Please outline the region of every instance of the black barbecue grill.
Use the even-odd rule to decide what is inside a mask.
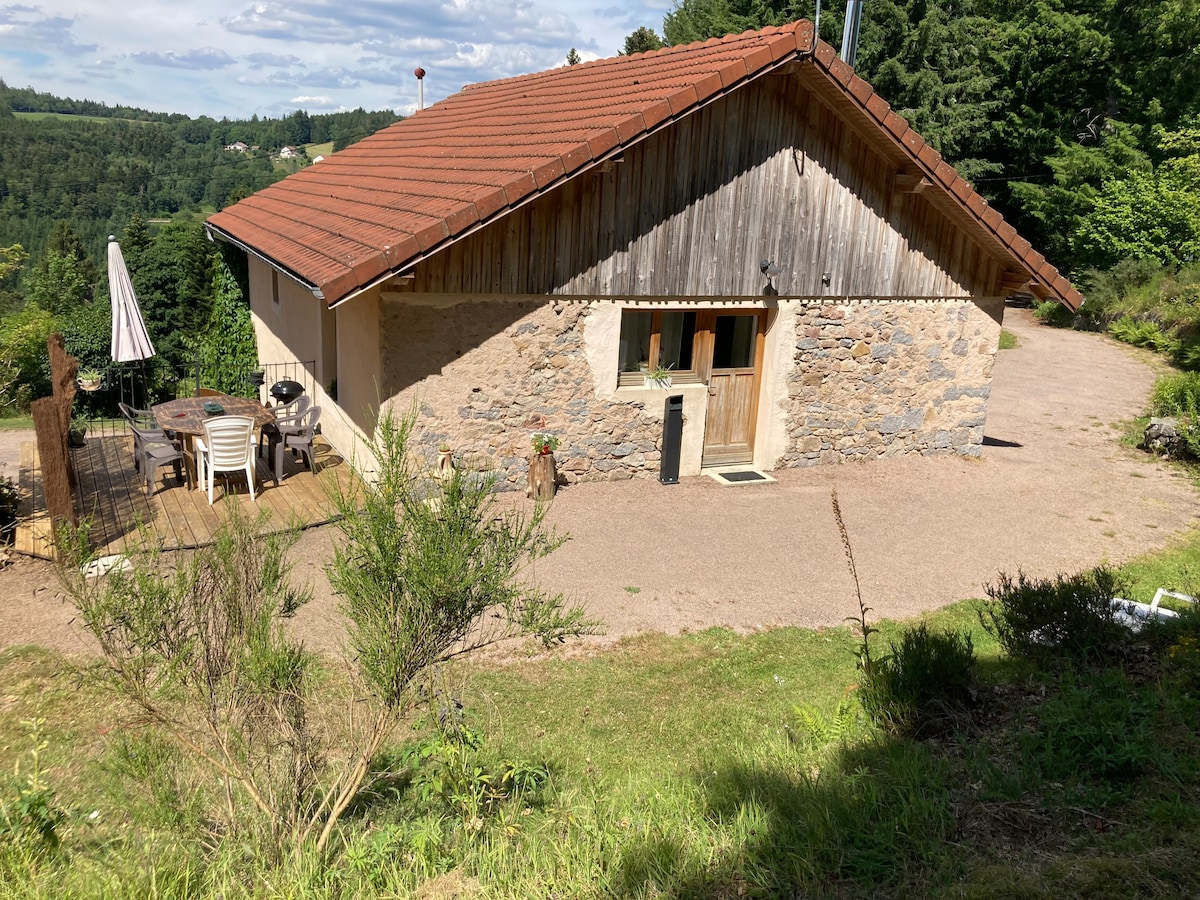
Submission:
[[[306,392],[303,385],[293,380],[281,380],[272,385],[269,391],[270,396],[275,400],[278,405],[283,405],[291,402]]]

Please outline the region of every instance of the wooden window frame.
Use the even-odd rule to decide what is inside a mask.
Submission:
[[[700,316],[697,314],[697,325],[693,335],[692,352],[692,368],[688,370],[672,370],[671,375],[672,384],[700,384],[704,381],[696,367],[699,352],[704,346],[700,326]],[[690,311],[685,309],[651,309],[651,330],[648,354],[648,366],[652,370],[657,367],[661,349],[662,313],[682,313]],[[644,387],[643,374],[639,371],[618,371],[618,387]],[[635,307],[623,307],[621,311],[622,317],[627,313],[646,312]]]

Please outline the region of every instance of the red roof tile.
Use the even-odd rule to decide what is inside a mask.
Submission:
[[[217,235],[229,238],[296,275],[332,303],[442,248],[480,224],[564,183],[567,179],[720,96],[781,65],[806,59],[830,86],[878,127],[878,139],[895,145],[938,190],[944,190],[980,230],[979,238],[994,240],[1053,295],[1074,307],[1080,294],[997,214],[826,43],[814,42],[811,22],[799,23],[630,56],[596,61],[503,80],[476,84],[212,216],[207,223]]]

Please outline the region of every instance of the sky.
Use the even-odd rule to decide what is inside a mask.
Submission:
[[[592,0],[596,5],[548,0],[275,0],[172,0],[163,3],[140,0],[64,0],[11,4],[0,1],[0,78],[11,87],[27,87],[61,96],[213,118],[281,117],[299,108],[316,114],[361,108],[412,113],[417,103],[416,67],[425,68],[425,105],[430,105],[469,84],[546,69],[562,64],[573,46],[584,60],[615,56],[629,33],[643,25],[660,32],[672,0]]]

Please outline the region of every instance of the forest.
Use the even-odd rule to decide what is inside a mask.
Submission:
[[[1168,349],[1184,367],[1200,366],[1200,60],[1200,11],[1195,0],[868,0],[864,5],[855,68],[1055,265],[1071,277],[1087,299],[1074,323],[1111,329],[1118,337]],[[104,366],[107,306],[103,258],[106,235],[121,236],[145,313],[164,348],[158,385],[164,391],[202,354],[186,335],[205,331],[222,285],[238,279],[238,262],[203,240],[200,222],[207,215],[283,177],[308,160],[280,160],[276,154],[283,145],[331,142],[335,150],[397,120],[389,111],[312,115],[300,110],[279,119],[213,120],[61,98],[0,84],[0,408],[19,411],[44,383],[27,358],[47,328],[63,328],[73,351],[88,365]],[[627,37],[621,52],[628,54],[816,16],[812,0],[677,0],[657,30],[642,26]],[[845,5],[831,4],[818,17],[821,38],[840,48]],[[1066,309],[1055,306],[1040,311],[1046,319],[1072,319]],[[239,139],[254,149],[244,153],[223,149]]]
[[[206,240],[201,225],[206,216],[309,164],[309,159],[279,159],[282,146],[330,143],[338,150],[399,119],[392,111],[354,111],[312,116],[300,109],[280,119],[216,120],[61,98],[29,88],[13,89],[0,80],[0,414],[19,413],[48,390],[44,337],[57,329],[85,368],[108,368],[110,316],[106,268],[107,235],[118,236],[158,352],[147,373],[154,393],[171,392],[181,376],[203,358],[205,375],[214,377],[233,354],[241,367],[254,362],[254,344],[241,283],[242,260]],[[238,140],[252,148],[246,153],[224,149]],[[226,335],[225,349],[216,346],[214,335]]]
[[[865,0],[855,69],[1061,270],[1077,277],[1090,270],[1106,270],[1129,258],[1175,267],[1198,258],[1200,231],[1200,8],[1191,0]],[[816,16],[812,0],[679,0],[664,19],[661,34],[642,27],[628,36],[623,51],[628,54]],[[837,49],[841,47],[845,4],[827,2],[820,13],[820,37]]]

